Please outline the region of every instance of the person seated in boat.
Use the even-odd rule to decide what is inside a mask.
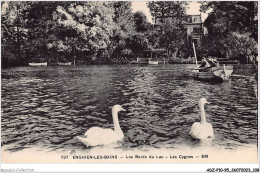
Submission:
[[[218,67],[218,65],[217,61],[216,61],[212,58],[209,60],[210,68],[213,67]]]
[[[206,71],[207,71],[210,66],[210,65],[204,56],[202,59],[202,63],[200,67],[199,68],[199,72]]]

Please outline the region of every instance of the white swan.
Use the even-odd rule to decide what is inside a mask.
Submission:
[[[206,118],[205,113],[204,106],[207,102],[209,104],[205,98],[201,98],[199,101],[199,106],[201,113],[201,120],[200,122],[196,122],[192,125],[190,133],[189,133],[193,138],[202,140],[205,139],[210,138],[214,138],[214,133],[212,125],[210,123],[206,122]]]
[[[124,135],[120,127],[118,119],[118,112],[121,111],[126,111],[119,105],[114,105],[112,109],[112,114],[114,126],[114,130],[110,129],[105,129],[98,127],[93,127],[86,131],[84,135],[84,138],[82,137],[77,136],[78,140],[85,144],[86,146],[90,146],[107,145],[116,141],[123,139]]]

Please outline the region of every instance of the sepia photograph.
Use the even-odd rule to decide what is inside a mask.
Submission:
[[[64,163],[135,164],[258,164],[258,1],[1,1],[1,164],[60,164]],[[245,172],[259,172],[259,167],[245,169]],[[204,172],[215,172],[209,166]],[[12,170],[3,168],[0,172],[9,172]],[[19,170],[23,172],[35,172],[31,170]],[[232,172],[229,168],[221,171]]]

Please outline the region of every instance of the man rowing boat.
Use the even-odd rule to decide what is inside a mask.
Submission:
[[[200,72],[204,71],[210,67],[210,65],[204,56],[202,59],[202,63],[200,67],[199,68],[199,72]]]
[[[209,59],[209,62],[207,61],[205,57],[202,58],[202,63],[200,67],[199,68],[199,72],[204,72],[208,71],[211,67],[217,67],[217,65],[218,67],[217,62],[215,62],[213,58]]]

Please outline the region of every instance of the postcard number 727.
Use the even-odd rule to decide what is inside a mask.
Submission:
[[[62,154],[61,159],[68,159],[68,155],[63,155]]]

